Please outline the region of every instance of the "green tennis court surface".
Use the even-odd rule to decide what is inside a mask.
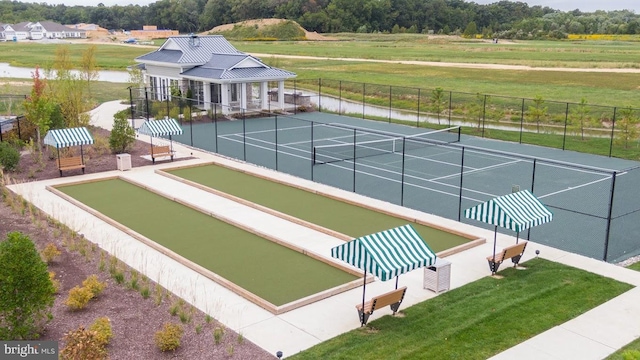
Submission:
[[[353,281],[357,277],[313,258],[265,239],[122,180],[113,179],[67,186],[62,186],[57,189],[161,245],[264,299],[277,306]]]
[[[407,220],[395,217],[337,200],[310,192],[216,165],[207,165],[166,171],[174,175],[235,196],[332,230],[354,237],[358,237],[378,232],[406,224]],[[469,239],[437,229],[418,224],[412,224],[429,246],[437,252],[457,246],[470,241]]]

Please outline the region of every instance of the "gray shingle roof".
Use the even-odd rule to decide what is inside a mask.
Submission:
[[[85,32],[84,30],[77,29],[73,29],[61,24],[49,21],[40,21],[40,23],[45,30],[49,32]]]
[[[182,56],[182,52],[179,50],[161,50],[159,51],[155,51],[141,56],[135,59],[137,60],[141,60],[162,62],[175,63],[177,64]]]

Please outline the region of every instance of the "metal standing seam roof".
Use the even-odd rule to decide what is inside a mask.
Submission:
[[[191,36],[174,36],[170,37],[161,48],[155,51],[136,58],[136,60],[149,60],[171,62],[177,64],[206,64],[210,59],[212,54],[245,54],[238,50],[221,35],[207,35],[203,36],[198,36],[198,45],[193,45]],[[172,55],[166,57],[166,60],[155,60],[154,57],[164,57],[168,51],[176,51],[182,54],[177,59]],[[162,48],[171,40],[181,50],[171,50]]]
[[[373,274],[384,282],[399,275],[421,267],[434,265],[437,256],[429,247],[411,225],[402,226],[358,238],[331,249],[331,256],[342,260],[350,264]]]
[[[94,140],[86,127],[77,127],[75,128],[57,129],[49,130],[45,136],[44,141],[46,145],[54,146],[58,148],[63,147],[87,145],[93,144]]]
[[[553,219],[553,214],[528,190],[521,191],[498,197],[476,206],[465,210],[465,217],[519,232],[535,226],[549,222]]]
[[[202,78],[220,80],[249,79],[283,79],[294,77],[295,74],[285,70],[273,68],[241,68],[226,70],[197,67],[186,71],[180,74],[184,76]]]
[[[171,119],[151,120],[147,120],[142,124],[138,130],[138,133],[145,135],[149,135],[155,137],[160,136],[175,135],[179,135],[183,133],[182,129],[178,123],[175,119],[169,118]]]

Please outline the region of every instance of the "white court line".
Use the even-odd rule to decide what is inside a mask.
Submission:
[[[443,183],[438,180],[441,180],[459,176],[459,173],[428,179],[405,173],[405,178],[411,178],[417,180],[434,183],[439,185],[456,189],[460,189],[459,186]],[[468,171],[463,171],[463,175],[475,173],[510,165],[521,162],[529,162],[524,159],[520,159],[509,162],[502,163],[481,168],[472,168]],[[543,198],[587,186],[596,183],[610,179],[612,177],[606,177],[601,179],[540,196],[537,198]],[[401,172],[381,168],[374,165],[369,165],[360,161],[358,165],[401,176]],[[459,167],[460,165],[418,156],[405,154],[405,156],[421,160],[455,166]],[[405,181],[405,184],[416,187],[457,197],[460,194],[454,194],[410,183]],[[545,165],[558,167],[564,169],[592,174],[597,174],[602,175],[602,173],[594,171],[588,171],[584,169],[570,169],[552,164],[543,164]],[[358,170],[357,172],[393,182],[401,183],[401,181],[386,177]],[[490,197],[496,197],[497,195],[467,188],[463,188],[463,190]],[[308,150],[300,149],[283,144],[279,144],[278,147],[285,147],[297,151],[308,153]],[[346,169],[353,172],[352,167],[347,167],[332,163],[327,163],[326,165]],[[273,143],[259,139],[248,137],[247,138],[255,141],[273,145]],[[309,159],[309,157],[295,155],[290,153],[282,152],[288,155],[305,159]],[[274,149],[253,144],[249,145],[274,151]],[[223,135],[220,135],[225,139],[236,142],[242,142],[242,141],[228,138]],[[462,197],[466,199],[481,202],[481,200],[466,197]],[[504,156],[494,156],[511,159],[515,157]],[[240,137],[243,134],[228,134]],[[348,160],[344,162],[354,163]],[[390,165],[388,166],[397,168],[398,167]],[[299,143],[290,143],[294,145]]]
[[[448,195],[459,199],[459,193],[451,193],[415,184],[405,181],[406,185]],[[431,182],[435,184],[456,189],[459,189],[459,186],[434,181],[407,174],[405,174],[405,178],[411,178],[426,182]],[[401,184],[401,181],[386,177],[359,170],[355,172],[374,177]],[[378,170],[384,172],[392,173],[397,175],[401,175],[401,173],[365,164],[358,164],[361,166]],[[303,156],[283,151],[279,151],[280,153],[307,160],[310,160],[310,156]],[[347,170],[353,173],[353,167],[340,166],[339,164],[329,163],[327,165]],[[306,150],[279,144],[279,149],[283,147],[308,154]],[[496,195],[465,188],[466,191],[488,196],[495,197]],[[273,149],[268,147],[255,144],[247,143],[248,145],[267,150],[273,151]],[[219,136],[226,140],[240,143],[243,141],[228,138],[224,135]],[[463,196],[463,199],[479,202],[479,203],[484,201],[466,196]],[[267,142],[259,139],[253,139],[260,142]],[[351,161],[345,161],[348,163],[354,163]]]
[[[611,177],[607,177],[600,179],[596,180],[576,186],[569,187],[566,189],[561,190],[547,194],[539,196],[538,197],[539,199],[554,195],[556,195],[565,192],[571,191],[577,189],[594,184],[607,180],[611,180]],[[624,173],[620,175],[627,174],[625,173]]]

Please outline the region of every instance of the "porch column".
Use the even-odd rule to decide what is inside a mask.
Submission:
[[[211,86],[209,82],[203,82],[203,100],[205,108],[209,110],[211,102]]]
[[[221,103],[222,107],[221,112],[226,115],[230,113],[229,98],[230,100],[230,88],[228,83],[224,83],[222,84],[221,85]]]
[[[241,82],[240,104],[240,108],[246,110],[247,108],[247,84],[243,82],[242,84]]]
[[[261,105],[261,109],[268,109],[269,107],[268,85],[268,82],[265,81],[260,83],[260,93]]]
[[[285,108],[284,93],[284,81],[282,80],[278,82],[278,105],[281,110],[284,110]]]

